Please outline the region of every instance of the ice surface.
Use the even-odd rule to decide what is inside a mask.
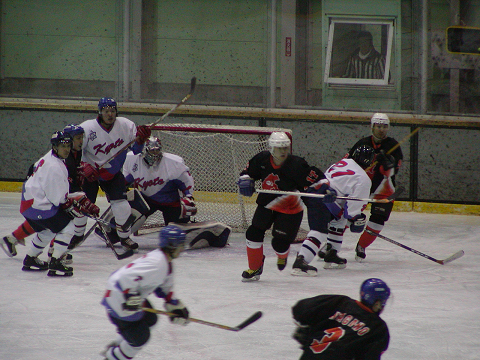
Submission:
[[[286,270],[279,273],[269,237],[265,242],[266,263],[260,282],[241,283],[241,273],[248,267],[243,234],[232,234],[229,247],[221,249],[210,248],[186,251],[175,261],[176,293],[188,307],[193,317],[234,327],[256,311],[261,310],[264,314],[262,318],[240,332],[232,332],[194,323],[184,327],[171,325],[166,317],[160,316],[149,342],[135,359],[177,359],[236,360],[299,359],[301,352],[291,335],[294,328],[290,309],[299,299],[320,294],[337,293],[357,298],[360,282],[369,277],[380,277],[391,287],[393,296],[382,316],[389,326],[391,335],[390,349],[381,357],[386,360],[425,359],[480,359],[480,218],[476,216],[440,215],[394,212],[382,234],[438,259],[444,259],[460,249],[465,251],[465,257],[443,266],[378,238],[367,250],[367,260],[358,264],[354,259],[354,249],[358,236],[347,231],[341,255],[349,259],[345,270],[323,270],[321,261],[313,260],[312,265],[319,267],[319,276],[314,278],[292,277],[289,272],[299,245],[293,245]],[[18,246],[19,255],[10,259],[0,250],[0,360],[63,360],[102,359],[98,353],[115,337],[115,328],[110,324],[100,303],[108,274],[133,259],[118,261],[96,236],[92,235],[81,247],[74,251],[74,276],[70,278],[48,278],[45,272],[37,273],[20,271],[27,247]],[[19,193],[0,193],[0,235],[7,235],[23,222],[19,210]],[[155,248],[157,233],[135,237],[141,249],[137,257]],[[162,300],[151,296],[152,304],[162,309]],[[103,198],[98,201],[102,211],[107,206]]]

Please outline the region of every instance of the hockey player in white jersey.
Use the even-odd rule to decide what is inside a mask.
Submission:
[[[125,180],[121,170],[125,160],[128,149],[124,149],[126,145],[132,142],[131,150],[135,153],[141,153],[145,141],[151,134],[150,128],[145,125],[137,126],[131,121],[124,117],[117,117],[117,105],[115,100],[111,98],[103,98],[99,101],[97,118],[85,121],[81,125],[85,131],[82,160],[84,161],[83,168],[80,172],[86,180],[82,186],[90,201],[95,202],[100,186],[106,194],[116,221],[116,231],[124,248],[135,250],[139,245],[130,239],[130,229],[134,219],[132,215],[130,206],[127,200]]]
[[[60,258],[64,255],[73,236],[75,226],[73,220],[73,216],[81,216],[85,213],[95,216],[99,214],[99,208],[88,200],[84,193],[78,192],[69,194],[69,186],[68,173],[65,160],[69,155],[72,143],[72,139],[69,134],[62,132],[56,132],[51,137],[52,150],[35,163],[33,173],[23,185],[20,211],[36,233],[31,243],[24,260],[22,270],[26,271],[33,270],[48,270],[48,276],[73,276],[73,269],[61,263]],[[38,258],[45,248],[54,239],[53,253],[48,264]]]
[[[108,345],[105,351],[101,353],[108,360],[128,360],[134,358],[150,338],[150,328],[157,323],[157,315],[150,312],[143,311],[142,308],[153,308],[147,297],[153,293],[159,298],[163,298],[166,311],[173,314],[170,318],[171,322],[176,324],[185,325],[189,323],[189,311],[181,301],[174,296],[173,292],[174,278],[174,269],[172,261],[179,256],[184,247],[185,239],[185,234],[178,226],[170,225],[161,229],[159,237],[159,249],[152,251],[117,270],[111,274],[107,282],[106,291],[102,303],[106,308],[109,319],[117,327],[118,337]]]
[[[299,276],[317,276],[317,269],[308,264],[313,260],[320,248],[322,243],[326,242],[325,269],[341,269],[346,267],[347,261],[337,255],[341,248],[344,230],[347,224],[352,232],[361,233],[365,227],[366,216],[363,212],[367,205],[367,201],[356,201],[337,198],[335,202],[329,203],[317,200],[317,206],[309,211],[309,220],[310,230],[302,245],[292,269],[292,275]],[[369,146],[360,146],[349,158],[343,159],[328,168],[325,174],[331,188],[336,191],[336,196],[360,198],[369,198],[370,193],[371,181],[365,170],[372,162],[374,158],[374,149]],[[317,187],[320,187],[325,180],[320,180]],[[341,229],[341,235],[337,234]]]
[[[207,221],[190,223],[191,217],[198,212],[193,198],[194,180],[186,164],[180,156],[162,151],[161,141],[157,138],[152,136],[146,142],[142,154],[128,153],[123,169],[123,173],[128,184],[140,192],[141,196],[137,194],[130,203],[136,219],[132,226],[132,232],[138,231],[148,217],[158,211],[162,213],[165,225],[174,223],[187,233],[186,247],[191,248],[198,248],[207,246],[222,247],[226,245],[231,229],[225,224],[214,221]],[[109,236],[112,243],[116,243],[114,233],[110,231]]]

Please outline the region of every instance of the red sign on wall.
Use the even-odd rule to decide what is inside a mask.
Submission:
[[[292,42],[291,37],[286,37],[285,44],[285,56],[287,57],[291,57],[292,46]]]

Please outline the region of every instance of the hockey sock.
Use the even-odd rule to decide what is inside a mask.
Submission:
[[[364,231],[360,237],[358,242],[361,247],[366,248],[374,242],[376,238],[376,236],[374,236],[365,231]],[[383,229],[383,225],[380,225],[369,221],[367,224],[366,229],[367,229],[375,233],[379,234],[382,229]]]
[[[319,248],[320,248],[321,244],[320,240],[315,237],[311,236],[308,236],[303,242],[299,252],[298,255],[302,255],[307,263],[310,263],[318,252]]]
[[[250,269],[255,270],[259,269],[262,266],[263,262],[263,243],[254,242],[247,240],[247,250],[248,264]]]
[[[27,221],[26,221],[16,229],[12,234],[18,241],[20,241],[24,239],[30,235],[34,234],[35,232]]]

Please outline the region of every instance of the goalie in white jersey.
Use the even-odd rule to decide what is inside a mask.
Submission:
[[[127,144],[132,143],[131,150],[135,153],[141,153],[145,141],[151,134],[150,128],[145,125],[137,126],[127,118],[117,116],[117,105],[115,100],[111,98],[101,98],[97,107],[99,112],[97,118],[85,121],[81,125],[85,131],[82,158],[84,167],[80,172],[86,180],[82,186],[90,201],[95,202],[100,186],[106,194],[116,221],[116,231],[124,248],[134,250],[138,248],[138,244],[132,241],[129,237],[131,233],[131,226],[134,220],[126,194],[125,180],[121,170],[125,160],[128,149],[124,149]]]
[[[148,217],[158,211],[162,213],[165,225],[174,223],[187,233],[187,247],[194,248],[207,246],[222,247],[226,245],[231,229],[221,222],[209,221],[189,223],[191,217],[198,212],[193,198],[194,180],[189,169],[180,156],[162,151],[161,141],[157,138],[152,136],[146,141],[144,149],[141,154],[128,153],[123,169],[123,174],[128,184],[141,192],[143,199],[137,199],[131,202],[133,212],[137,211],[136,220],[132,226],[132,232],[138,231]],[[145,206],[138,206],[142,200],[146,202]]]
[[[316,206],[309,210],[309,222],[310,230],[300,249],[298,256],[303,256],[304,262],[293,265],[292,275],[299,276],[317,276],[317,268],[307,264],[313,260],[320,248],[322,243],[326,244],[325,264],[324,269],[341,269],[346,267],[347,261],[336,254],[341,250],[343,230],[347,224],[352,232],[361,233],[365,227],[366,216],[363,212],[367,205],[368,201],[356,201],[337,198],[335,202],[325,203],[320,200],[316,201]],[[369,146],[360,146],[349,158],[343,159],[329,167],[325,173],[326,178],[329,182],[330,187],[335,191],[337,196],[369,199],[371,180],[365,171],[373,161],[375,153],[373,148]],[[343,229],[339,237],[336,229]],[[317,186],[321,186],[325,180],[320,180]]]
[[[174,324],[185,325],[189,322],[189,311],[182,302],[173,295],[173,279],[174,269],[172,261],[179,256],[184,247],[185,234],[178,226],[170,225],[161,229],[159,237],[159,249],[152,251],[117,270],[111,274],[107,282],[106,291],[102,303],[106,309],[110,320],[117,328],[118,336],[116,340],[110,343],[102,354],[109,360],[128,360],[133,358],[150,339],[150,328],[156,324],[157,320],[156,314],[142,310],[142,308],[153,308],[147,297],[153,293],[158,297],[165,299],[165,309],[171,314],[170,319]]]

